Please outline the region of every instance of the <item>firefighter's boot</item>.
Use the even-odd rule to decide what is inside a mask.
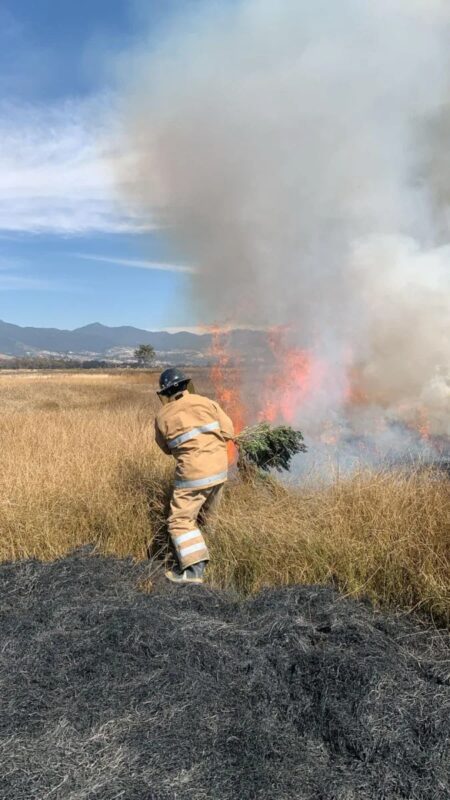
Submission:
[[[182,584],[202,584],[204,579],[204,574],[207,563],[207,561],[201,561],[182,570],[178,567],[175,567],[165,573],[166,578],[173,583]]]

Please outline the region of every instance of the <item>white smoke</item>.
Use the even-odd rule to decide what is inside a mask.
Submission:
[[[300,345],[310,346],[333,363],[333,382],[344,390],[349,361],[359,369],[366,392],[392,410],[428,404],[433,434],[448,434],[450,410],[450,173],[448,152],[450,9],[447,0],[279,0],[243,0],[236,4],[210,2],[179,20],[156,51],[137,54],[127,68],[125,123],[129,190],[154,219],[155,208],[188,259],[198,266],[190,300],[203,320],[248,325],[290,325]],[[329,387],[335,412],[342,399]]]

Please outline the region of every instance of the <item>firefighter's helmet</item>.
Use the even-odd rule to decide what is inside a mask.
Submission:
[[[183,373],[183,371],[177,368],[168,368],[161,373],[159,380],[160,389],[158,393],[161,397],[169,396],[178,390],[183,391],[187,388],[190,382],[190,378]]]

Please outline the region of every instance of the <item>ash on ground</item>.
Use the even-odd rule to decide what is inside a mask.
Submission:
[[[1,566],[0,664],[2,687],[0,797],[4,800],[117,800],[374,800],[448,800],[450,793],[448,763],[450,683],[447,635],[410,620],[376,613],[369,605],[344,599],[329,588],[296,587],[267,591],[246,602],[204,587],[158,587],[148,595],[136,588],[145,571],[128,561],[94,556],[84,551],[54,563],[21,562]]]

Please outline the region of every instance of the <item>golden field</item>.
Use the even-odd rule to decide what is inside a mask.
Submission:
[[[172,459],[161,454],[153,443],[152,422],[158,400],[155,395],[156,375],[138,372],[84,373],[0,373],[0,484],[0,561],[28,558],[54,559],[83,544],[93,543],[101,552],[144,559],[149,545],[166,556],[165,510],[170,490]],[[449,622],[450,480],[418,470],[409,474],[362,472],[328,486],[294,487],[274,480],[250,482],[233,478],[229,483],[217,530],[209,544],[212,556],[208,580],[217,587],[231,587],[246,593],[268,586],[296,583],[331,583],[348,595],[366,595],[379,604],[405,610],[420,609],[440,624]],[[198,391],[207,389],[207,375],[197,372]]]

